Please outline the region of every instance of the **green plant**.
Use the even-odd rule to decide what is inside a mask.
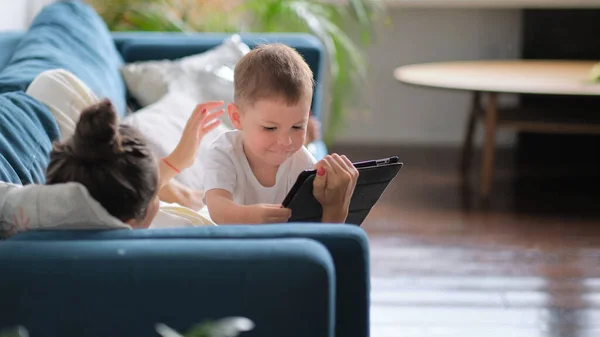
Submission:
[[[595,64],[590,73],[590,77],[593,82],[600,83],[600,63],[596,63],[598,64]]]
[[[14,328],[0,330],[0,337],[29,337],[28,331],[23,327],[19,326],[15,327],[12,327]]]
[[[156,324],[155,328],[157,333],[163,337],[236,337],[242,332],[252,330],[255,324],[250,320],[244,317],[228,317],[215,321],[209,321],[198,324],[192,327],[189,331],[182,335],[182,334],[162,323]],[[0,330],[0,337],[29,337],[29,334],[26,328],[20,326],[4,330]]]
[[[254,325],[252,321],[243,317],[228,317],[215,321],[211,321],[198,324],[193,327],[183,335],[164,324],[156,324],[156,331],[163,337],[234,337],[238,336],[240,332],[248,331],[253,329]]]
[[[89,0],[103,18],[111,30],[177,31],[186,32],[199,31],[246,32],[309,32],[318,37],[326,48],[328,58],[330,107],[325,140],[328,144],[344,126],[348,112],[352,110],[360,110],[363,102],[363,90],[367,73],[365,55],[366,48],[374,36],[374,27],[381,17],[383,8],[380,0],[206,0]]]

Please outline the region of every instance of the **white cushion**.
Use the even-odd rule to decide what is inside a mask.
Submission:
[[[154,103],[124,118],[122,122],[138,129],[146,138],[154,154],[159,158],[165,157],[174,150],[180,139],[184,128],[187,122],[198,102],[197,102],[184,93],[170,92],[155,103]],[[183,171],[175,179],[179,181],[190,188],[199,190],[201,187],[201,177],[202,173],[201,162],[204,152],[208,150],[209,145],[221,134],[230,129],[227,126],[221,125],[208,133],[201,142],[199,151],[194,163],[191,167]]]
[[[28,230],[45,229],[132,229],[127,225],[113,217],[94,199],[90,195],[84,186],[76,182],[71,183],[52,185],[32,185],[22,186],[0,182],[0,237],[6,237],[12,234]]]
[[[124,65],[121,69],[127,88],[133,97],[144,107],[156,102],[169,92],[187,93],[196,102],[204,101],[223,100],[226,104],[233,101],[233,76],[235,65],[251,49],[242,42],[239,35],[232,35],[220,45],[205,52],[175,60],[138,61]],[[230,126],[228,118],[224,117],[223,121]]]
[[[64,69],[51,69],[40,73],[32,82],[28,87],[26,93],[46,105],[53,115],[57,122],[60,132],[60,140],[66,139],[72,136],[81,112],[92,104],[97,103],[98,99],[89,87],[88,87],[76,76],[70,72]]]

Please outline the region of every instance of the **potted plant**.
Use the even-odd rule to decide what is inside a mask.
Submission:
[[[191,32],[195,31],[246,32],[309,32],[318,37],[323,43],[327,51],[329,76],[327,89],[331,99],[328,119],[326,123],[325,143],[330,143],[337,132],[343,128],[349,109],[360,109],[363,102],[362,95],[367,72],[364,51],[374,35],[374,25],[380,20],[383,7],[380,0],[176,0],[88,0],[103,18],[112,31],[172,31]]]

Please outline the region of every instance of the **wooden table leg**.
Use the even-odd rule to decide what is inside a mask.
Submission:
[[[497,119],[497,113],[498,97],[497,93],[489,93],[489,100],[485,112],[485,135],[483,148],[480,183],[480,196],[483,198],[488,198],[490,194],[493,181],[493,176],[495,149],[495,142]]]
[[[466,175],[470,166],[471,157],[473,144],[473,140],[474,134],[477,118],[480,112],[481,108],[480,97],[481,99],[481,92],[473,92],[473,98],[472,105],[469,114],[466,127],[466,131],[462,149],[460,166],[460,170],[462,174]]]

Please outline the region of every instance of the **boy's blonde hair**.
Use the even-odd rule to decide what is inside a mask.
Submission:
[[[313,90],[313,74],[310,68],[301,55],[291,47],[278,43],[260,45],[248,53],[236,64],[234,72],[234,99],[237,105],[247,104],[252,105],[262,99],[283,99],[287,105],[294,105],[305,99],[312,100]]]

